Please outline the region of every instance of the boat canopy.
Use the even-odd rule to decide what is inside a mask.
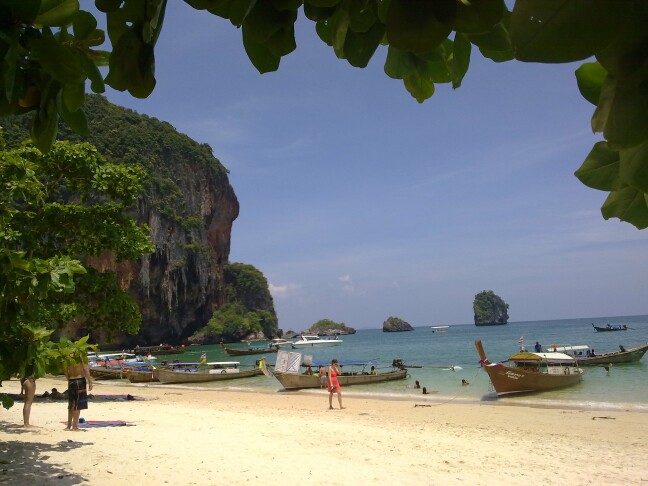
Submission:
[[[217,365],[230,366],[236,366],[241,363],[232,361],[230,362],[209,362],[205,363],[195,362],[177,362],[169,363],[165,366],[170,367],[196,366],[201,365],[206,366],[204,365],[213,366]]]
[[[337,364],[341,366],[348,365],[354,365],[358,366],[367,365],[377,365],[379,361],[375,360],[338,360]],[[327,366],[331,365],[331,361],[314,361],[309,365],[312,366],[319,367],[320,365]]]
[[[570,351],[584,351],[589,349],[589,346],[585,345],[576,345],[574,346],[550,347],[551,351],[562,353]]]
[[[521,352],[510,356],[509,361],[540,361],[563,362],[573,362],[575,361],[573,357],[563,353],[551,352],[543,352],[539,353],[527,352]]]

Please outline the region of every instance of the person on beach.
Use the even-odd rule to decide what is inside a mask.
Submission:
[[[34,399],[36,390],[36,386],[35,379],[33,374],[27,374],[20,380],[21,384],[21,394],[23,394],[24,401],[23,410],[23,428],[30,428],[34,427],[30,424],[30,415],[31,409]]]
[[[337,393],[340,409],[344,409],[342,402],[341,390],[339,382],[338,377],[342,372],[337,359],[333,359],[329,368],[328,372],[329,382],[328,386],[329,396],[329,410],[334,408],[332,405],[333,394]]]
[[[318,369],[318,376],[321,390],[328,387],[328,381],[326,369],[324,365],[320,365]]]
[[[469,385],[469,382],[466,381],[468,380],[462,379],[462,385],[464,386]]]
[[[88,399],[86,387],[91,391],[93,387],[93,383],[89,371],[87,363],[81,357],[77,362],[67,367],[64,371],[64,373],[68,381],[68,417],[66,430],[77,431],[81,430],[78,427],[80,412],[88,408]]]
[[[422,394],[429,394],[429,392],[428,392],[426,387],[423,387],[422,390]]]
[[[542,352],[542,347],[538,340],[537,342],[536,340],[535,347],[535,351],[538,353]]]

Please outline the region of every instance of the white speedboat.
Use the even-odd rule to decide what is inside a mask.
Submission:
[[[268,345],[269,348],[273,349],[286,348],[291,346],[295,342],[293,341],[288,339],[280,338],[274,338]]]
[[[433,333],[437,333],[446,332],[449,330],[449,326],[445,325],[447,326],[431,326],[431,330]]]
[[[337,338],[337,336],[333,339],[322,339],[316,335],[301,335],[300,339],[292,343],[292,348],[297,349],[312,347],[336,346],[342,344],[343,340]]]

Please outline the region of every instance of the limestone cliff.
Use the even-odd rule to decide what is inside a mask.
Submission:
[[[474,318],[475,325],[479,326],[500,325],[508,324],[508,312],[509,305],[503,301],[501,297],[497,295],[491,290],[485,290],[475,295],[473,304]]]
[[[88,262],[97,268],[115,270],[123,287],[137,299],[142,315],[141,329],[136,336],[119,336],[114,345],[179,343],[206,324],[214,310],[226,302],[225,267],[229,259],[231,227],[239,212],[239,205],[225,169],[213,155],[209,145],[199,144],[177,131],[169,124],[111,104],[103,96],[89,96],[85,108],[91,135],[84,139],[61,124],[58,139],[92,142],[107,159],[124,163],[137,163],[147,169],[146,193],[139,200],[131,215],[139,222],[149,225],[155,252],[135,262],[125,262],[116,267],[110,254]],[[12,123],[3,119],[6,141],[16,143],[26,139],[26,120]],[[272,301],[264,305],[274,315]]]
[[[383,324],[383,332],[394,332],[413,331],[414,329],[410,324],[403,320],[397,317],[389,317]]]

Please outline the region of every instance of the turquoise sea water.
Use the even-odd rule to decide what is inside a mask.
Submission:
[[[383,333],[381,329],[359,331],[354,335],[342,336],[344,343],[335,347],[316,348],[303,352],[318,360],[348,360],[375,359],[379,361],[379,368],[390,368],[393,358],[401,358],[408,364],[424,366],[422,368],[410,369],[408,379],[369,386],[356,386],[343,389],[345,396],[364,396],[377,398],[415,400],[420,403],[481,403],[529,406],[648,411],[648,353],[639,363],[614,365],[608,374],[603,367],[586,367],[583,382],[575,387],[541,393],[497,398],[489,387],[488,377],[478,364],[479,358],[474,345],[475,339],[481,339],[488,358],[492,361],[501,361],[518,351],[520,336],[524,337],[526,348],[532,351],[536,340],[546,347],[553,343],[560,345],[588,345],[599,353],[617,351],[620,345],[629,348],[648,342],[648,316],[571,319],[544,321],[514,322],[501,326],[479,327],[472,324],[452,325],[447,333],[432,333],[430,327],[420,327],[411,332]],[[248,379],[183,386],[194,388],[211,388],[288,393],[323,393],[319,390],[281,391],[281,386],[276,379],[261,376]],[[243,364],[253,364],[261,355],[230,357],[217,345],[205,346],[189,346],[185,355],[175,355],[168,358],[197,362],[205,351],[209,361],[239,361]],[[629,331],[596,333],[591,323],[598,325],[618,323],[629,325]],[[411,389],[416,379],[433,394],[423,396],[420,390]],[[267,356],[270,364],[275,364],[276,353]],[[471,385],[462,387],[461,379],[466,379]],[[454,371],[445,368],[454,366]],[[155,385],[167,387],[175,385]]]

